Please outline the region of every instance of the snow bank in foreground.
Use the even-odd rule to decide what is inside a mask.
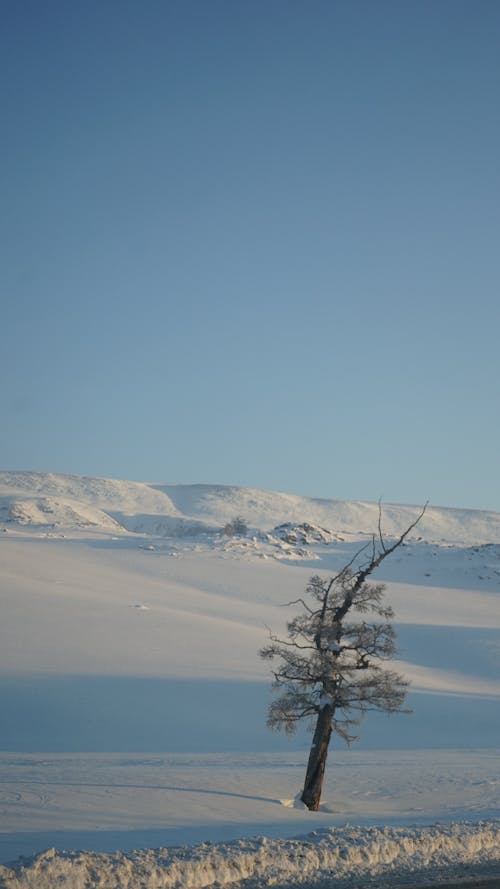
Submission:
[[[244,880],[245,889],[282,885],[299,887],[314,884],[340,888],[353,878],[371,880],[383,875],[386,886],[392,873],[394,881],[420,879],[424,870],[428,874],[474,864],[481,865],[500,863],[500,820],[486,822],[439,825],[423,828],[356,827],[330,828],[317,831],[299,839],[276,840],[263,837],[220,844],[203,843],[199,846],[137,851],[130,853],[99,854],[91,852],[45,852],[29,864],[10,869],[0,866],[0,886],[4,889],[36,888],[51,889],[56,885],[65,889],[89,889],[93,887],[113,889],[198,889],[202,887],[231,885],[236,888]]]

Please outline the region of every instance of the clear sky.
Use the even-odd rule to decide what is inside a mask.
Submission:
[[[306,0],[2,0],[0,42],[2,130],[1,197],[2,404],[1,467],[172,482],[227,483],[320,496],[476,507],[500,510],[499,436],[500,206],[500,4],[495,0]]]

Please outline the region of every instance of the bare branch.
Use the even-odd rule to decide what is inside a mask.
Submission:
[[[312,645],[302,645],[294,641],[290,641],[290,642],[283,640],[276,636],[270,635],[271,642],[277,642],[280,646],[284,646],[298,649],[299,650],[305,650],[314,651],[315,647]]]
[[[381,564],[384,559],[398,548],[404,541],[409,534],[422,518],[428,505],[428,501],[426,501],[418,516],[407,528],[391,547],[386,548],[369,564],[367,568],[357,574],[353,589],[353,592],[357,591],[362,585],[370,574]]]
[[[386,549],[383,537],[381,522],[382,522],[382,514],[381,497],[378,502],[378,531],[380,544],[384,553],[386,552]]]
[[[302,604],[302,605],[311,615],[315,613],[310,607],[301,597],[297,599],[287,603],[283,603],[282,602],[281,607],[288,607],[292,605],[298,604]]]

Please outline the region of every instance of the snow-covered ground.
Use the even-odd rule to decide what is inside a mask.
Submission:
[[[311,573],[330,573],[345,563],[377,527],[378,505],[324,500],[221,486],[156,485],[50,474],[0,472],[0,538],[2,617],[0,628],[0,861],[8,863],[55,846],[57,850],[18,870],[0,869],[0,886],[78,886],[204,886],[250,880],[244,886],[310,884],[323,878],[340,887],[349,875],[373,881],[381,874],[412,878],[424,868],[460,868],[493,862],[500,857],[500,622],[500,514],[430,507],[409,541],[381,566],[376,578],[387,583],[387,598],[395,608],[399,647],[399,668],[412,680],[411,716],[370,716],[362,728],[360,742],[349,751],[334,743],[330,758],[322,810],[316,815],[292,806],[301,785],[310,736],[302,731],[292,742],[265,729],[270,684],[266,666],[257,658],[270,626],[278,631],[295,610],[282,607],[302,594]],[[388,537],[402,531],[418,513],[416,507],[384,506],[384,528]],[[222,528],[239,514],[249,523],[248,536],[228,538]],[[163,850],[108,857],[110,852],[154,847]],[[89,849],[86,855],[61,854],[64,849]]]

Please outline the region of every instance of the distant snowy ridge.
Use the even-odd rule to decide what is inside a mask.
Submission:
[[[52,511],[52,523],[62,528],[69,514],[56,506],[63,502],[79,514],[83,506],[102,511],[102,515],[95,514],[91,524],[101,525],[104,530],[111,527],[106,517],[116,521],[128,531],[163,536],[216,531],[239,515],[243,517],[252,531],[268,531],[285,523],[314,526],[323,530],[325,537],[372,534],[378,524],[378,504],[374,503],[321,499],[233,486],[202,484],[191,485],[155,484],[50,473],[24,472],[0,472],[0,521],[19,521],[22,501],[43,501],[42,513]],[[413,535],[429,542],[471,545],[500,542],[500,514],[494,512],[429,506]],[[417,516],[420,506],[383,504],[383,530],[388,537],[399,535]],[[42,523],[44,516],[33,512],[33,524]],[[14,499],[18,505],[10,517],[7,512]],[[29,515],[25,508],[23,523],[28,523]]]
[[[204,843],[199,846],[137,851],[130,853],[57,852],[53,849],[41,854],[30,864],[24,862],[13,869],[0,866],[0,885],[5,889],[22,889],[35,886],[39,889],[79,889],[84,886],[106,889],[198,889],[213,886],[243,886],[247,889],[261,889],[265,887],[322,886],[339,889],[352,885],[352,880],[368,880],[373,887],[379,885],[377,878],[383,878],[383,886],[417,883],[423,878],[450,876],[465,865],[500,865],[500,821],[490,821],[477,824],[436,825],[428,828],[350,827],[321,829],[300,839],[269,839],[262,837],[218,844]]]
[[[168,515],[178,515],[177,511],[167,495],[147,484],[131,481],[98,478],[63,474],[18,471],[14,472],[0,472],[0,496],[9,495],[23,495],[27,497],[53,497],[85,503],[107,512],[118,511],[128,514],[142,513]]]
[[[110,479],[104,479],[49,473],[23,472],[0,472],[0,522],[24,525],[49,526],[60,531],[91,528],[118,533],[127,530],[167,536],[168,528],[167,521],[176,518],[183,520],[167,496],[147,485],[135,482]],[[145,514],[146,522],[140,520]],[[158,521],[160,516],[164,523]]]
[[[108,514],[101,510],[86,504],[54,497],[43,497],[35,499],[27,498],[20,500],[13,498],[0,498],[0,522],[11,523],[22,525],[33,525],[63,529],[89,529],[93,528],[112,531],[116,533],[123,530],[122,526]]]

